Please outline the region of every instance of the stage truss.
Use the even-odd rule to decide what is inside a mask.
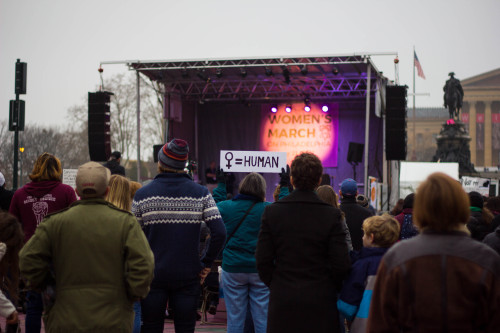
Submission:
[[[183,101],[211,102],[236,101],[249,102],[254,101],[265,102],[303,100],[307,97],[311,102],[322,100],[362,98],[366,97],[367,91],[373,92],[377,91],[378,80],[384,78],[372,62],[369,54],[351,55],[303,57],[262,58],[258,59],[157,61],[121,61],[128,65],[129,69],[137,71],[154,81],[162,83],[165,94],[179,95]],[[367,67],[371,66],[370,89],[367,89],[368,80]],[[115,62],[103,62],[102,64],[117,63]]]

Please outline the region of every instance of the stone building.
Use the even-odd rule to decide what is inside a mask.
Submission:
[[[465,124],[471,138],[470,148],[471,154],[471,162],[477,167],[497,167],[500,163],[500,68],[473,77],[461,80],[464,93],[463,109],[460,118]],[[415,117],[413,117],[413,108],[409,104],[407,112],[407,161],[431,161],[437,149],[436,138],[440,131],[441,127],[449,118],[448,112],[444,107],[424,108],[415,108]],[[415,126],[413,126],[413,118],[415,118]]]

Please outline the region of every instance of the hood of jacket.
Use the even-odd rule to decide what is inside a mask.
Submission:
[[[62,182],[58,181],[40,181],[38,182],[31,182],[25,185],[23,188],[29,195],[39,198],[50,192]]]

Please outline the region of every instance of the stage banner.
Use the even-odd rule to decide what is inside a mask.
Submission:
[[[238,151],[220,150],[220,167],[226,172],[251,172],[274,173],[280,173],[282,168],[286,170],[286,166],[287,156],[286,152],[249,151]]]
[[[306,112],[304,103],[292,103],[294,104],[263,105],[262,109],[260,149],[264,151],[278,151],[287,153],[287,164],[290,165],[295,156],[303,152],[311,152],[317,155],[323,163],[323,167],[337,167],[338,143],[338,110],[339,108],[337,103],[320,104],[309,104],[310,111]],[[271,110],[274,106],[276,113]],[[288,106],[290,112],[285,111]]]

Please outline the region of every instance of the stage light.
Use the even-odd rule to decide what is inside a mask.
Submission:
[[[211,78],[204,74],[204,70],[197,72],[197,77],[201,79],[201,80],[207,82],[205,83],[209,83],[211,82]]]
[[[187,78],[188,76],[187,70],[188,69],[185,68],[181,69],[181,75],[183,78]]]
[[[302,75],[306,75],[308,74],[308,70],[305,64],[301,69],[301,71]]]
[[[289,105],[287,105],[285,109],[286,112],[289,113],[292,111],[292,107]]]
[[[273,73],[271,68],[270,67],[266,67],[265,70],[266,77],[267,76],[273,76]]]
[[[290,82],[290,74],[289,70],[285,67],[284,69],[283,67],[283,75],[285,79],[285,81],[288,85]]]
[[[322,111],[324,112],[328,112],[329,109],[327,105],[323,105],[322,107]]]
[[[310,99],[309,98],[305,98],[304,101],[305,106],[304,107],[304,111],[309,112],[311,111],[310,103]]]
[[[217,78],[221,78],[223,74],[223,73],[221,68],[217,68],[215,74]]]
[[[278,110],[277,106],[273,105],[271,108],[271,112],[276,113]]]
[[[337,75],[339,74],[339,71],[337,67],[333,67],[332,72],[332,74]]]
[[[241,67],[240,72],[241,75],[244,79],[247,75],[247,73],[246,69],[242,68]]]

